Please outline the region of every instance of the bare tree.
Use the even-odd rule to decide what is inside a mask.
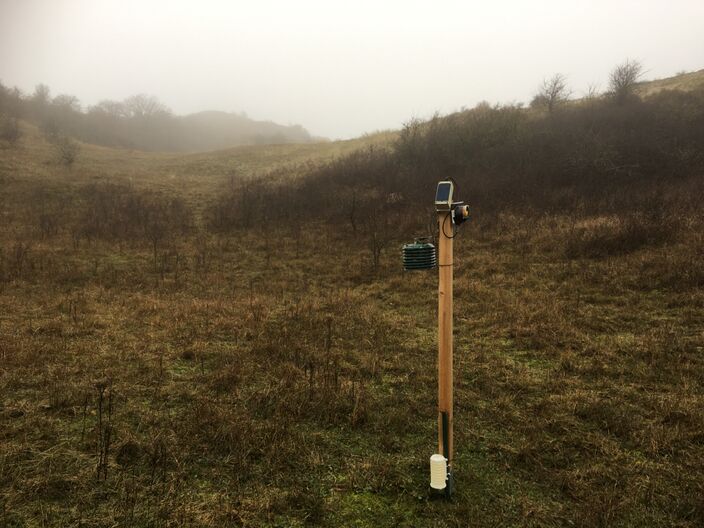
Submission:
[[[4,115],[8,113],[7,110],[8,104],[10,97],[10,93],[9,89],[0,82],[0,115]]]
[[[375,207],[371,207],[364,216],[365,229],[368,239],[369,248],[371,255],[371,260],[372,272],[376,273],[379,269],[381,262],[382,253],[390,243],[392,239],[393,228],[389,221],[389,217],[384,213],[382,208]]]
[[[21,91],[16,87],[11,89],[0,84],[0,114],[10,118],[18,119],[22,117],[22,110],[25,103]]]
[[[358,207],[357,192],[354,187],[352,190],[352,195],[349,210],[349,221],[353,231],[353,235],[356,236],[357,232],[357,211]]]
[[[639,79],[643,74],[643,67],[639,61],[628,59],[613,69],[610,75],[609,82],[609,93],[615,99],[617,103],[622,104],[632,97],[634,93],[635,86]]]
[[[102,100],[97,104],[89,108],[89,112],[97,113],[116,118],[121,118],[127,116],[127,111],[124,103],[116,101],[106,100]]]
[[[62,94],[53,98],[51,102],[52,106],[62,111],[67,112],[72,112],[77,113],[81,112],[81,107],[80,102],[77,97],[72,95]]]
[[[158,249],[160,244],[168,235],[169,228],[159,207],[158,206],[149,210],[149,216],[144,226],[145,234],[151,243],[152,244],[154,264],[155,272],[157,269]]]
[[[35,90],[31,98],[31,102],[36,105],[41,107],[45,107],[49,104],[51,99],[50,92],[50,88],[45,84],[38,84],[35,88]]]
[[[169,115],[172,111],[159,101],[156,97],[143,94],[138,94],[127,98],[124,102],[124,109],[129,117],[136,118],[140,118],[151,117],[159,115]]]
[[[0,116],[0,140],[6,141],[10,146],[14,146],[21,136],[21,132],[17,118],[1,115]]]
[[[559,72],[549,79],[545,79],[531,102],[531,107],[541,107],[546,108],[549,112],[553,112],[555,108],[569,99],[571,92],[567,85],[566,77]]]
[[[599,86],[597,83],[590,83],[587,88],[587,90],[584,96],[585,100],[592,101],[598,99],[600,95]]]

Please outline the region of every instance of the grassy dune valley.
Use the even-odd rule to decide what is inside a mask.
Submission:
[[[560,75],[545,83],[531,105],[481,103],[470,109],[407,122],[404,127],[341,141],[316,140],[294,126],[265,128],[304,136],[300,142],[253,140],[223,150],[149,149],[164,139],[133,117],[114,118],[143,133],[140,146],[88,140],[89,114],[75,109],[75,135],[36,118],[39,102],[4,89],[6,109],[16,102],[25,112],[15,119],[6,110],[0,143],[0,527],[498,527],[704,527],[704,70],[645,83],[640,70],[625,86],[575,99],[559,89]],[[433,200],[437,181],[453,179],[472,216],[457,229],[454,241],[454,494],[449,500],[429,490],[428,458],[437,451],[438,270],[404,272],[400,248],[418,237],[439,240]]]

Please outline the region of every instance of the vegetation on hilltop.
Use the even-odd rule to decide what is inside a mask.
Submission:
[[[32,95],[26,97],[17,88],[9,89],[0,84],[0,115],[4,115],[3,128],[21,118],[29,120],[38,126],[49,136],[71,136],[85,142],[108,146],[153,151],[201,151],[221,149],[238,145],[253,145],[295,143],[304,143],[312,141],[310,134],[300,125],[284,126],[269,122],[253,120],[243,114],[220,112],[203,112],[182,116],[174,115],[172,111],[155,97],[142,94],[131,96],[122,101],[105,100],[84,110],[76,97],[69,95],[51,97],[49,87],[39,84]]]
[[[630,80],[609,94],[569,104],[557,97],[555,106],[528,110],[519,105],[480,105],[476,108],[425,122],[413,121],[406,125],[390,148],[367,148],[330,161],[311,170],[307,177],[293,181],[277,171],[260,178],[232,183],[214,206],[211,220],[214,228],[225,229],[263,220],[271,209],[290,222],[322,221],[347,226],[353,233],[365,221],[373,230],[381,226],[409,234],[420,231],[427,225],[429,198],[438,180],[450,178],[456,180],[482,222],[494,221],[500,214],[519,213],[537,217],[546,214],[568,214],[578,218],[606,215],[627,216],[659,240],[668,233],[674,237],[682,217],[695,215],[701,211],[700,199],[704,183],[704,90],[682,91],[662,91],[642,99],[635,92],[636,76],[627,70]]]

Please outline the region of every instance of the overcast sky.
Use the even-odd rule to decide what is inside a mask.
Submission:
[[[51,86],[53,96],[62,93],[76,95],[85,107],[104,99],[120,100],[134,93],[152,93],[179,114],[211,109],[244,112],[253,118],[305,126],[312,134],[344,139],[380,129],[397,128],[413,117],[426,118],[436,111],[446,113],[487,100],[493,103],[528,101],[544,77],[563,72],[577,96],[593,82],[605,89],[609,69],[626,58],[640,59],[651,79],[704,68],[704,0],[632,1],[551,1],[467,0],[463,1],[269,0],[228,1],[128,0],[0,0],[0,82],[30,92],[40,81]]]

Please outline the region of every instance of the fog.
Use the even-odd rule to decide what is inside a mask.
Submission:
[[[704,4],[701,0],[639,1],[517,1],[471,2],[364,1],[346,2],[300,0],[295,2],[255,1],[74,1],[0,0],[0,81],[30,93],[38,82],[50,85],[53,94],[75,94],[86,107],[104,99],[121,100],[134,93],[154,94],[178,115],[212,109],[247,113],[250,117],[285,124],[301,124],[313,134],[333,138],[347,138],[382,129],[397,128],[411,118],[453,111],[486,100],[493,102],[528,102],[543,78],[558,72],[565,74],[576,97],[594,83],[605,89],[609,68],[628,57],[642,61],[648,79],[704,68]]]

